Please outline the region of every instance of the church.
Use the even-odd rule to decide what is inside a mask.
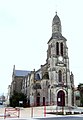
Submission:
[[[40,67],[36,72],[35,70],[31,71],[15,70],[15,65],[14,65],[12,77],[11,88],[11,93],[12,95],[14,91],[19,92],[21,92],[27,95],[27,103],[31,106],[39,106],[48,105],[65,106],[74,106],[74,76],[72,72],[70,71],[69,66],[69,58],[68,53],[67,40],[62,34],[62,30],[61,21],[59,17],[56,13],[52,21],[52,33],[51,37],[48,41],[48,45],[46,62],[45,64],[40,66]]]

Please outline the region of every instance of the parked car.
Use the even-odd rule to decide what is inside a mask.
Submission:
[[[4,102],[0,101],[0,105],[3,105],[3,103]]]

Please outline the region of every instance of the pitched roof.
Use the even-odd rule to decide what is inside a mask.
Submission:
[[[57,24],[58,26],[58,24],[61,25],[61,22],[59,16],[57,14],[57,12],[53,19],[52,25],[53,25]]]
[[[23,77],[29,74],[31,71],[21,70],[15,70],[15,76],[23,76]]]

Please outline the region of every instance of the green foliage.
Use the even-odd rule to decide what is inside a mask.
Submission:
[[[78,89],[80,93],[80,106],[82,106],[83,108],[83,83],[81,83],[78,85]]]
[[[81,98],[80,102],[81,100],[81,105],[83,108],[83,98]]]
[[[19,93],[15,92],[14,93],[10,98],[10,106],[13,107],[25,107],[27,102],[27,99],[26,95],[22,94],[24,93]],[[21,100],[23,103],[20,103]]]

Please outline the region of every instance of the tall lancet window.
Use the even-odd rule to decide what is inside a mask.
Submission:
[[[59,82],[62,82],[62,72],[63,71],[59,70],[58,77]]]
[[[56,55],[59,55],[59,43],[57,41],[56,46]]]
[[[61,52],[61,56],[63,56],[63,43],[61,43],[60,46]]]

